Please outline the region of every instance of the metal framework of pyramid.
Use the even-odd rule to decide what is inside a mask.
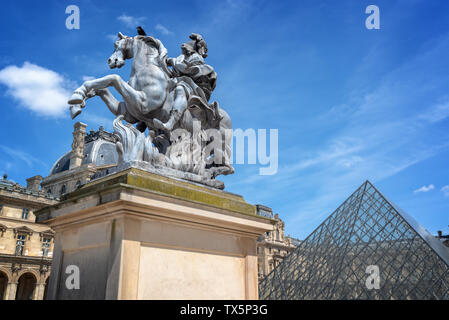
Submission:
[[[378,191],[370,182],[368,180],[359,188],[268,275],[259,283],[259,298],[272,300],[333,299],[449,299],[449,249]],[[379,273],[378,289],[366,284],[370,275],[367,271],[367,266],[377,266]]]

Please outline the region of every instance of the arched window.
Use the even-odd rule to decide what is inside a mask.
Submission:
[[[8,281],[8,277],[5,272],[0,271],[0,300],[5,300],[6,289],[7,287]]]
[[[60,194],[62,195],[66,193],[66,185],[62,185]]]
[[[36,277],[31,273],[25,273],[20,277],[18,282],[16,296],[16,300],[33,300],[33,297],[36,286]]]

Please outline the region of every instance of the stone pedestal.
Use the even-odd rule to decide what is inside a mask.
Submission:
[[[241,196],[173,179],[133,168],[94,181],[67,195],[61,203],[36,212],[38,222],[46,223],[55,230],[55,248],[47,299],[254,299],[258,298],[256,239],[261,234],[272,229],[272,220],[256,215],[256,207],[247,203]],[[66,282],[74,283],[75,275],[68,266],[79,267],[79,289],[68,289]]]

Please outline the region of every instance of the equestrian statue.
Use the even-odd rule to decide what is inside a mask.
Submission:
[[[138,26],[138,36],[130,37],[118,32],[118,38],[114,45],[115,50],[108,60],[108,64],[111,69],[123,67],[126,60],[133,59],[129,81],[124,81],[118,74],[111,74],[101,78],[86,81],[75,91],[68,101],[72,119],[81,113],[88,99],[99,96],[116,118],[113,123],[114,132],[117,139],[116,145],[119,156],[119,164],[136,163],[147,167],[156,168],[162,173],[201,183],[218,188],[223,188],[224,184],[215,180],[218,175],[228,175],[234,172],[231,162],[231,150],[232,126],[230,117],[219,105],[216,101],[209,103],[211,95],[216,86],[217,75],[212,66],[205,63],[208,51],[206,43],[201,35],[194,33],[190,34],[190,41],[181,45],[181,54],[176,58],[167,58],[167,51],[161,41],[145,33],[142,28]],[[108,87],[114,87],[124,100],[119,101],[109,91]]]

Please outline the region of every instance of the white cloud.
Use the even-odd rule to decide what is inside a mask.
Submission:
[[[125,14],[120,15],[122,16],[117,17],[118,20],[125,24],[126,27],[131,28],[137,28],[137,26],[141,25],[144,20],[147,18],[145,17],[137,17],[129,16]]]
[[[169,30],[164,26],[160,24],[157,24],[155,27],[155,29],[159,31],[164,35],[172,35],[173,33],[173,32]]]
[[[431,107],[428,111],[420,115],[418,119],[421,119],[426,120],[432,123],[438,122],[443,120],[449,117],[449,101],[445,101],[444,103],[441,103]]]
[[[429,53],[412,56],[396,69],[386,72],[380,80],[371,82],[363,88],[357,87],[347,94],[347,99],[341,102],[325,115],[317,113],[317,121],[294,119],[295,125],[310,129],[305,138],[298,137],[289,147],[281,147],[279,152],[280,166],[277,174],[268,179],[252,171],[244,174],[239,173],[240,179],[236,182],[231,181],[225,185],[235,192],[245,194],[246,200],[256,203],[262,202],[268,205],[276,203],[275,210],[284,215],[288,232],[296,236],[303,237],[310,233],[320,222],[336,208],[359,186],[367,179],[376,184],[408,168],[415,170],[412,166],[449,149],[449,134],[440,128],[438,122],[449,118],[449,99],[445,85],[447,81],[446,73],[436,78],[433,71],[422,73],[429,76],[424,87],[422,78],[416,76],[416,71],[433,65],[431,61],[443,61],[449,47],[449,36],[435,46],[425,46]],[[366,78],[365,74],[355,74],[349,83],[357,83]],[[319,133],[320,143],[316,143],[315,147],[308,142],[314,138],[314,132]],[[279,139],[288,140],[289,131],[283,131]],[[427,191],[437,188],[433,185],[425,185]],[[443,191],[449,198],[449,185]],[[260,187],[269,184],[269,189]],[[422,97],[426,97],[421,106]],[[283,121],[288,121],[286,116]]]
[[[363,161],[363,158],[359,156],[350,156],[352,157],[343,158],[337,161],[336,164],[342,166],[346,168],[350,168],[353,167]]]
[[[425,186],[425,185],[418,189],[414,190],[414,193],[427,192],[431,191],[431,190],[435,189],[435,186],[433,184],[429,184],[431,185]]]
[[[6,67],[0,71],[0,82],[8,87],[7,93],[19,102],[23,106],[41,115],[57,117],[62,116],[68,108],[67,101],[71,92],[70,87],[76,86],[61,75],[53,71],[25,61],[22,67],[11,65]]]
[[[109,34],[105,36],[108,38],[107,39],[111,40],[112,42],[116,42],[114,41],[118,40],[118,36],[115,34]]]
[[[243,0],[245,1],[237,0],[229,0],[225,1],[219,1],[215,4],[209,10],[211,18],[208,22],[209,25],[226,25],[235,21],[241,21],[245,19],[247,15],[251,12],[254,7],[258,5],[256,1],[250,0]]]
[[[443,191],[444,196],[449,197],[449,185],[447,185],[443,186],[440,190],[442,193]]]
[[[362,158],[359,156],[353,155],[363,149],[363,143],[359,139],[343,137],[343,138],[332,141],[328,147],[324,150],[319,152],[318,154],[304,160],[300,160],[288,168],[288,171],[298,171],[302,170],[307,169],[314,166],[321,165],[326,165],[329,163],[336,163],[345,167],[350,167],[354,164],[361,161]]]
[[[31,168],[36,164],[41,165],[39,166],[47,167],[47,165],[42,161],[23,151],[15,149],[2,145],[0,145],[0,149],[11,158],[15,161],[19,160],[24,162],[27,166]],[[9,162],[7,165],[7,169],[8,169],[12,166]]]
[[[112,130],[112,124],[114,117],[113,119],[112,113],[110,117],[102,116],[101,116],[84,111],[79,118],[80,121],[84,122],[90,126],[88,127],[97,128],[102,125],[104,128],[108,130]]]
[[[91,76],[83,76],[82,79],[83,81],[87,81],[95,79],[95,77]]]

